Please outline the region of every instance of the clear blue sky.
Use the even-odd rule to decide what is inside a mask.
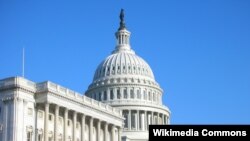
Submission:
[[[172,110],[171,122],[175,124],[250,124],[250,0],[158,0],[115,0],[105,1],[101,0],[83,1],[63,1],[59,0],[39,1],[24,0],[20,1],[14,1],[0,0],[0,78],[21,75],[22,61],[22,47],[26,49],[25,78],[38,82],[49,80],[81,93],[85,91],[91,82],[95,69],[100,62],[111,53],[115,46],[115,39],[114,32],[118,29],[120,8],[125,8],[125,18],[128,29],[132,32],[131,39],[131,45],[138,55],[144,58],[150,65],[154,72],[156,79],[164,90],[164,103]]]

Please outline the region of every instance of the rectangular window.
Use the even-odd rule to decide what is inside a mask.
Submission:
[[[32,133],[31,132],[27,132],[27,141],[32,141]]]
[[[117,99],[120,99],[121,97],[120,93],[120,89],[117,89]]]
[[[153,100],[152,99],[151,92],[149,92],[148,95],[149,101]]]
[[[43,112],[42,111],[38,111],[38,116],[39,118],[43,118]]]
[[[38,134],[38,141],[42,141],[42,134]]]
[[[53,117],[50,113],[49,115],[49,121],[52,121],[53,119]]]
[[[33,109],[32,108],[28,108],[28,115],[31,116],[33,115]]]
[[[70,126],[70,121],[68,119],[68,126]]]
[[[134,114],[132,114],[131,119],[131,128],[134,129],[136,128],[135,122],[136,118],[136,115]]]
[[[123,116],[125,119],[124,124],[125,122],[124,128],[128,128],[128,113],[124,111],[123,112]]]
[[[63,120],[62,117],[59,117],[59,125],[62,125],[63,124]]]
[[[124,99],[127,99],[127,89],[124,89]]]
[[[147,98],[147,94],[145,89],[144,91],[144,100],[148,99]]]
[[[107,100],[107,93],[108,92],[104,91],[104,100]]]
[[[101,102],[102,98],[101,93],[99,93],[99,99]]]
[[[141,99],[141,96],[139,88],[137,91],[137,98],[140,99]]]
[[[130,91],[130,98],[133,99],[134,99],[134,92],[132,88]]]
[[[110,99],[113,100],[114,98],[113,89],[111,89],[110,92]]]

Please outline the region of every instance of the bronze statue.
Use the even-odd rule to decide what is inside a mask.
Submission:
[[[124,15],[124,11],[125,10],[121,9],[120,16],[120,25],[119,30],[125,29],[126,27],[125,26]]]

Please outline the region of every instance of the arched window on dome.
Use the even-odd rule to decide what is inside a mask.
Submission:
[[[120,99],[121,98],[120,89],[117,89],[117,99]]]
[[[102,96],[100,92],[99,94],[99,100],[101,101],[102,100]]]
[[[104,100],[107,100],[107,93],[108,92],[104,91]]]
[[[148,100],[151,101],[152,100],[152,96],[150,90],[148,93]]]
[[[144,95],[144,100],[147,100],[147,93],[145,89],[143,93]]]
[[[113,100],[114,98],[113,88],[112,90],[111,88],[110,93],[110,99]]]
[[[124,89],[123,93],[124,97],[124,99],[127,99],[128,95],[127,97],[127,89]]]
[[[153,93],[153,101],[156,101],[156,95],[157,94]]]
[[[130,89],[130,98],[133,99],[135,98],[133,89]]]
[[[137,91],[137,99],[141,99],[141,95],[140,90],[139,88]]]

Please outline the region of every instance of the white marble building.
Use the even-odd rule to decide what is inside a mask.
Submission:
[[[170,111],[162,102],[163,91],[155,80],[153,73],[149,65],[132,50],[129,43],[130,33],[125,26],[123,9],[120,15],[120,26],[116,34],[117,44],[115,49],[112,54],[102,61],[96,70],[93,81],[86,92],[85,96],[56,84],[48,81],[40,83],[36,83],[21,77],[13,77],[0,80],[0,141],[122,141],[144,141],[148,140],[148,124],[169,124]]]

